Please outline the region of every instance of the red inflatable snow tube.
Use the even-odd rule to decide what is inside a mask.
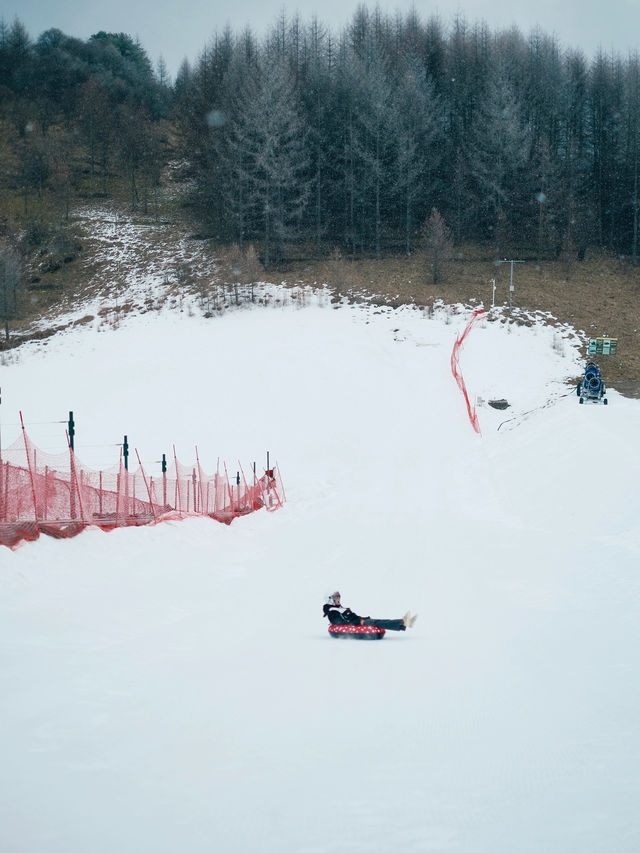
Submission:
[[[367,625],[330,625],[328,630],[330,635],[335,638],[349,638],[363,640],[382,640],[386,632],[385,629]]]

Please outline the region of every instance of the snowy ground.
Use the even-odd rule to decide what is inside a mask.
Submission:
[[[219,269],[202,241],[188,232],[183,221],[157,219],[152,213],[132,212],[123,206],[86,204],[75,209],[71,221],[83,248],[74,262],[75,278],[83,282],[83,291],[79,294],[76,287],[60,295],[63,300],[30,324],[30,332],[39,332],[63,325],[83,322],[92,315],[94,328],[105,331],[118,325],[122,316],[132,313],[155,311],[162,307],[180,310],[185,308],[184,293],[200,293],[203,301],[216,280]]]
[[[468,312],[333,308],[324,304],[244,309],[211,320],[164,311],[129,319],[113,332],[87,327],[23,349],[18,359],[0,367],[3,446],[17,436],[20,408],[32,439],[46,451],[64,449],[64,419],[72,409],[78,422],[77,455],[88,464],[111,464],[124,432],[150,466],[174,445],[187,462],[196,443],[205,469],[217,459],[278,460],[287,492],[287,505],[224,525],[199,519],[106,533],[91,530],[70,541],[41,540],[0,554],[0,848],[5,853],[364,852],[394,849],[470,853],[634,853],[640,848],[639,781],[640,526],[637,516],[640,404],[609,391],[609,406],[581,405],[563,379],[576,374],[578,360],[571,331],[480,321],[464,345],[460,362],[470,395],[477,400],[482,437],[474,434],[449,366],[452,343],[469,318]],[[420,614],[415,629],[374,643],[330,640],[321,613],[322,596],[336,588],[358,613],[397,618],[409,607]],[[507,398],[512,408],[498,412],[480,401]]]

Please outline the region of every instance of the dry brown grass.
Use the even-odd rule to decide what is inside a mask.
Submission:
[[[640,397],[640,268],[609,255],[590,253],[585,260],[568,265],[560,261],[528,262],[514,266],[513,307],[529,312],[545,312],[589,336],[608,335],[619,338],[618,355],[600,358],[605,381],[627,395]],[[367,296],[393,306],[404,304],[431,305],[436,302],[491,306],[493,278],[496,284],[495,305],[509,306],[509,264],[496,265],[484,247],[471,246],[456,247],[457,259],[448,264],[444,282],[436,287],[430,281],[425,257],[417,253],[410,257],[399,254],[382,259],[345,257],[334,251],[319,259],[293,261],[265,273],[263,278],[279,283],[318,285],[328,284],[337,293],[355,299]],[[83,234],[80,260],[65,265],[56,273],[42,277],[46,288],[27,289],[22,319],[11,326],[19,336],[28,334],[29,322],[49,309],[73,304],[88,296],[87,285],[89,281],[102,283],[109,278],[118,291],[121,287],[112,270],[107,278],[101,275],[100,247],[90,234]],[[173,198],[157,216],[141,218],[157,222],[157,233],[149,232],[149,252],[156,249],[168,236],[195,232],[196,224]],[[221,257],[222,247],[209,240],[200,242],[210,253],[213,270]],[[126,302],[126,293],[121,292],[122,303]],[[138,261],[145,260],[142,248]]]
[[[591,253],[585,261],[571,263],[531,261],[515,266],[513,308],[545,312],[590,336],[607,334],[619,338],[618,354],[600,359],[605,380],[623,392],[640,398],[640,266],[603,254]],[[509,305],[509,264],[495,265],[486,246],[469,245],[456,247],[457,259],[448,265],[444,282],[436,287],[430,283],[425,258],[418,253],[410,257],[399,254],[380,259],[344,257],[327,247],[326,258],[291,262],[279,269],[268,270],[264,276],[267,280],[320,285],[326,283],[339,293],[357,299],[365,294],[391,305],[410,303],[429,306],[436,302],[491,305],[493,278],[496,283],[496,305]],[[38,267],[43,257],[34,250],[21,305],[20,318],[11,324],[15,333],[28,337],[31,320],[47,315],[55,326],[56,313],[91,296],[91,289],[111,287],[126,301],[124,281],[119,271],[106,270],[100,256],[101,246],[89,232],[79,236],[82,247],[78,261],[62,264],[57,272],[38,275]],[[54,197],[28,198],[28,212],[24,212],[24,198],[9,177],[16,170],[12,142],[13,128],[5,121],[0,121],[0,151],[6,167],[0,178],[0,236],[21,231],[33,217],[60,229],[68,226]],[[161,193],[161,207],[151,216],[158,224],[157,235],[149,234],[148,255],[169,235],[197,233],[196,211],[185,208],[183,178],[168,163]],[[131,217],[128,182],[123,178],[109,177],[110,200],[96,201]],[[211,256],[213,270],[224,248],[210,240],[204,241]],[[165,144],[168,162],[177,148],[171,128],[167,125]],[[87,163],[81,173],[87,182]],[[36,273],[41,281],[30,281]],[[144,262],[144,248],[138,261]],[[188,286],[199,287],[199,281]]]
[[[561,323],[569,324],[589,337],[606,335],[619,338],[618,355],[600,357],[601,367],[607,383],[629,396],[640,397],[640,269],[623,260],[604,255],[593,255],[582,262],[575,261],[570,267],[561,262],[530,262],[514,265],[513,308],[549,313]],[[342,260],[342,269],[336,272],[335,261],[307,262],[293,265],[289,271],[297,281],[313,284],[325,281],[332,287],[339,278],[342,295],[372,294],[391,305],[407,304],[432,305],[435,301],[490,306],[492,298],[492,278],[496,282],[495,304],[509,306],[510,264],[497,265],[490,259],[471,259],[479,252],[467,246],[461,258],[448,265],[445,282],[437,286],[430,283],[424,259],[418,255],[382,259]]]

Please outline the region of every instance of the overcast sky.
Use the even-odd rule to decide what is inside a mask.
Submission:
[[[339,32],[360,4],[360,0],[300,0],[286,4],[278,0],[187,0],[183,3],[175,0],[110,0],[103,2],[88,2],[84,0],[0,0],[0,16],[9,24],[18,16],[34,40],[44,30],[55,27],[70,35],[85,39],[99,30],[127,33],[139,39],[154,64],[163,55],[172,76],[184,58],[193,63],[210,37],[228,24],[236,32],[249,25],[257,36],[265,34],[284,8],[288,16],[298,12],[305,22],[314,15],[334,32]],[[461,12],[468,22],[485,21],[492,30],[508,29],[515,23],[525,36],[537,26],[546,33],[555,35],[563,46],[580,48],[589,57],[600,48],[622,54],[637,50],[640,44],[640,0],[492,0],[440,0],[433,4],[410,0],[381,0],[380,7],[389,12],[405,13],[413,6],[424,21],[436,13],[447,28],[457,12]],[[376,3],[365,3],[372,10]]]

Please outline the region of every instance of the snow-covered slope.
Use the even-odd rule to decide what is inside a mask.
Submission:
[[[453,851],[457,853],[630,852],[640,849],[640,820],[637,814],[640,596],[637,568],[640,544],[637,509],[639,404],[610,391],[610,406],[580,406],[566,379],[580,369],[572,331],[482,320],[465,343],[460,362],[471,397],[477,400],[482,437],[473,433],[449,364],[453,341],[469,319],[468,311],[441,308],[428,316],[414,309],[333,308],[321,297],[228,313],[214,320],[163,311],[132,319],[113,331],[84,328],[27,349],[0,370],[3,445],[18,435],[17,412],[22,409],[31,438],[46,450],[64,449],[64,418],[73,409],[77,422],[77,455],[89,465],[110,464],[124,433],[150,466],[174,445],[186,461],[196,443],[205,469],[217,460],[278,460],[287,492],[287,505],[274,515],[260,512],[226,526],[201,519],[105,533],[91,530],[65,543],[45,538],[0,557],[0,848],[7,853],[163,853],[211,851]],[[420,615],[414,629],[373,644],[330,640],[321,612],[322,596],[336,588],[358,613],[394,618],[410,607]],[[510,409],[499,412],[482,402],[497,397],[509,399]]]

